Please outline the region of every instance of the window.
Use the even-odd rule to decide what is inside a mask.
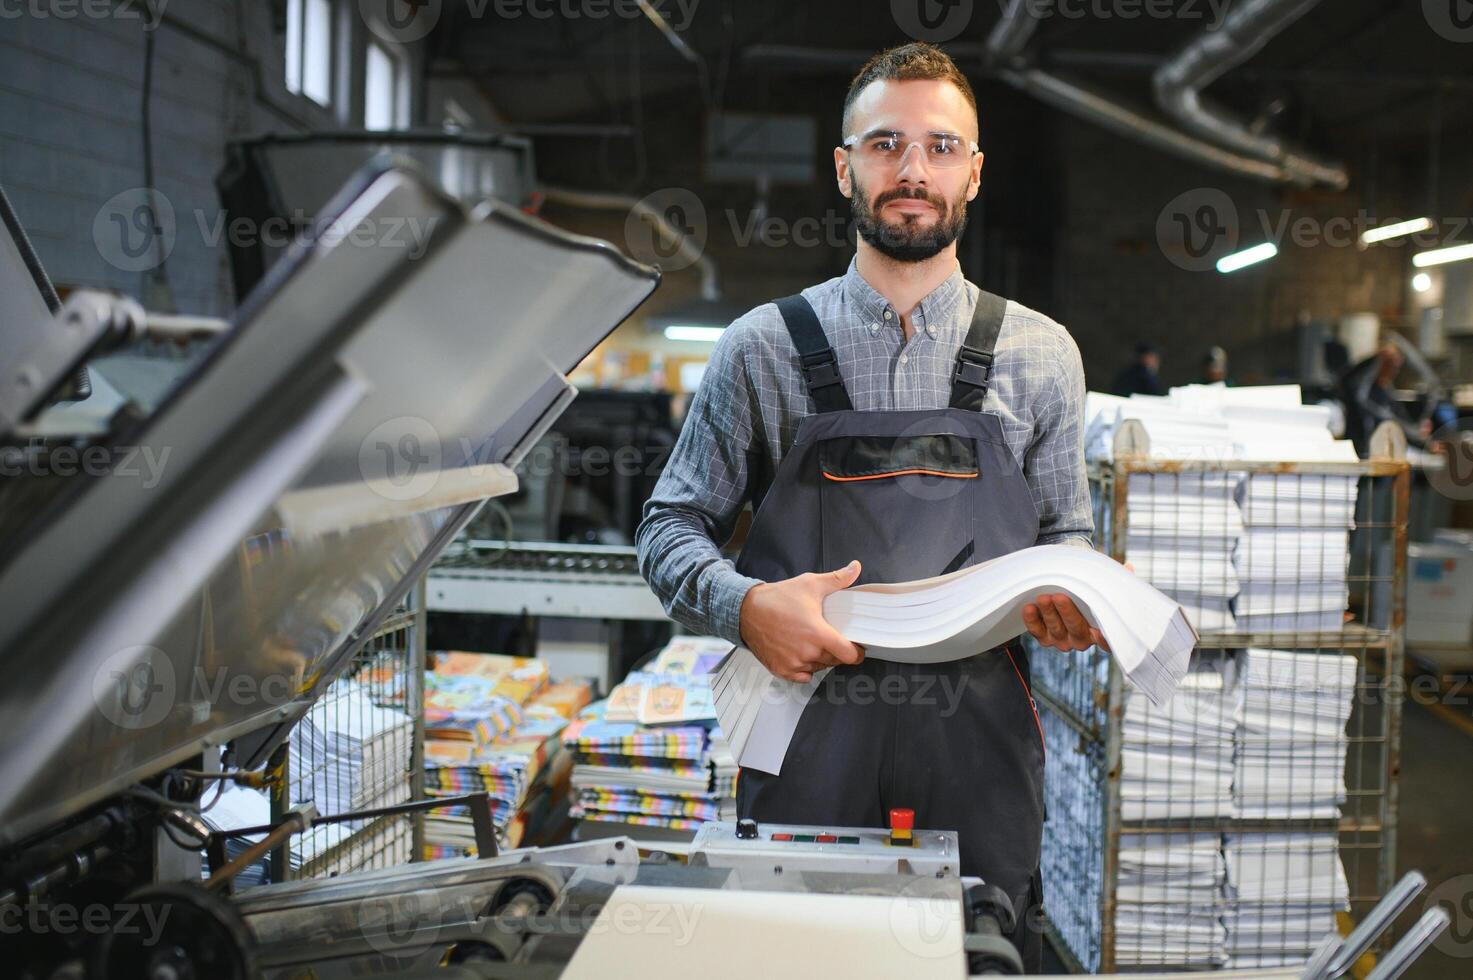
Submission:
[[[331,104],[332,0],[288,0],[287,8],[286,57],[286,86],[291,93],[304,95],[323,107]]]
[[[366,50],[364,116],[364,127],[369,130],[386,130],[395,128],[397,121],[398,83],[399,65],[395,58],[380,44],[370,42]]]

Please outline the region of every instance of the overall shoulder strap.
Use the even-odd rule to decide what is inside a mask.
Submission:
[[[850,410],[852,405],[839,372],[836,357],[810,304],[800,295],[793,295],[775,301],[798,353],[802,375],[818,412]]]
[[[968,332],[959,349],[952,377],[950,407],[980,412],[990,383],[994,351],[1006,310],[1007,300],[985,291],[980,291]]]

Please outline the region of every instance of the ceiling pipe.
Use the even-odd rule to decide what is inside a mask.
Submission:
[[[1188,134],[1086,87],[1049,73],[1034,69],[1017,70],[1001,69],[997,75],[1009,84],[1047,104],[1120,135],[1137,140],[1155,148],[1216,168],[1261,180],[1280,183],[1292,182],[1292,177],[1283,167],[1228,150]]]
[[[1028,42],[1037,29],[1038,19],[1029,13],[1028,6],[1032,0],[1010,0],[1009,4],[990,33],[985,43],[985,53],[989,64],[1002,67],[1023,67],[1014,64],[1021,56]]]
[[[1318,4],[1319,0],[1237,0],[1217,30],[1204,32],[1153,73],[1153,86],[1158,107],[1188,131],[1242,153],[1268,160],[1282,168],[1295,183],[1326,185],[1340,190],[1348,186],[1349,176],[1342,164],[1320,159],[1269,134],[1257,132],[1228,111],[1203,99],[1201,90],[1257,53],[1267,42]]]

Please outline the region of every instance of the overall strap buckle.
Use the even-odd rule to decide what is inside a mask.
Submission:
[[[953,385],[962,384],[981,389],[984,396],[989,386],[994,356],[992,351],[979,350],[963,344],[959,349],[951,380]]]
[[[996,346],[1006,314],[1007,302],[1004,298],[980,290],[968,331],[959,348],[952,374],[950,407],[971,411],[981,411],[989,387]]]
[[[799,294],[774,301],[783,319],[798,355],[800,371],[818,412],[849,410],[852,406],[839,369],[836,354],[829,343],[816,314],[806,299]]]
[[[818,352],[804,355],[800,359],[800,369],[807,386],[811,390],[837,384],[842,385],[842,378],[839,372],[836,355],[831,347]]]

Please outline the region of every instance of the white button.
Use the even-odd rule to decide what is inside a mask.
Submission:
[[[908,363],[908,355],[902,354],[899,359],[901,364],[903,365]]]
[[[888,310],[886,310],[883,315],[884,315],[884,319],[888,321],[892,319],[892,313]]]
[[[934,337],[936,333],[936,329],[932,326],[928,326],[927,331],[928,335]]]
[[[877,333],[880,328],[878,324],[872,324],[870,328],[872,333]]]

